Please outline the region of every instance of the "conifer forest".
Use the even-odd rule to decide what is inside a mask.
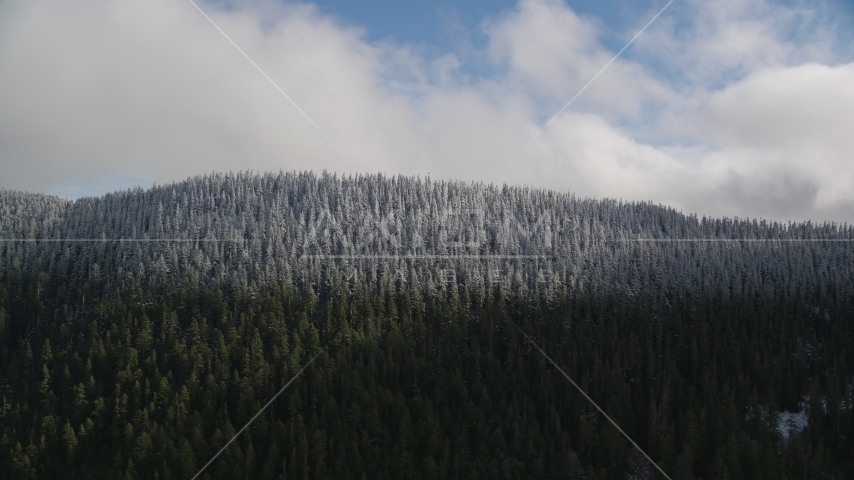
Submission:
[[[665,477],[539,351],[538,346],[672,479],[854,479],[854,228],[846,225],[699,217],[649,203],[586,199],[548,190],[381,175],[343,176],[303,172],[208,174],[177,183],[72,200],[0,189],[0,477],[12,479],[191,479],[260,411],[258,417],[199,474],[199,479],[652,479]]]

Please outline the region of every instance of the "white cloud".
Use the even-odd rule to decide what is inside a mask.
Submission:
[[[815,206],[821,208],[852,203],[854,184],[854,109],[854,63],[833,67],[815,64],[809,64],[796,67],[766,69],[754,73],[742,82],[714,95],[709,101],[707,119],[713,134],[730,148],[757,152],[754,165],[765,172],[782,171],[802,181],[809,181],[817,185]],[[774,157],[763,161],[759,154],[764,151]]]
[[[515,9],[495,20],[486,23],[485,29],[490,39],[489,49],[492,56],[500,62],[506,62],[515,79],[531,84],[538,93],[559,96],[562,100],[574,85],[581,86],[589,78],[608,60],[607,54],[598,42],[598,28],[589,20],[580,17],[558,0],[521,0]]]
[[[453,51],[432,59],[405,45],[367,43],[361,30],[345,27],[306,4],[253,3],[224,10],[202,3],[211,16],[346,153],[342,157],[189,3],[158,0],[144,3],[81,1],[11,0],[0,4],[0,186],[67,193],[127,186],[127,182],[166,182],[213,170],[327,169],[342,172],[377,171],[544,186],[593,196],[656,201],[704,214],[854,220],[854,145],[851,141],[854,67],[833,50],[833,28],[790,36],[819,16],[812,10],[738,0],[691,2],[661,18],[639,41],[631,59],[619,59],[534,145],[527,144],[543,120],[555,112],[614,55],[600,44],[601,26],[556,0],[522,0],[516,8],[483,23],[489,46],[482,54],[499,73],[484,79],[460,74],[461,60]]]
[[[830,18],[833,2],[800,5],[796,3],[767,0],[720,0],[712,2],[700,0],[687,0],[670,7],[684,14],[664,16],[658,20],[656,27],[645,33],[637,42],[637,49],[644,60],[663,66],[671,76],[683,80],[679,87],[693,92],[709,88],[722,88],[758,69],[784,65],[795,65],[813,61],[825,63],[834,62],[841,55],[839,31],[848,27],[834,24]],[[835,19],[844,23],[844,16]]]
[[[568,165],[562,170],[584,180],[577,190],[587,195],[632,198],[648,198],[678,206],[687,210],[719,215],[761,216],[779,219],[789,218],[850,221],[854,216],[854,116],[854,67],[853,63],[833,67],[815,64],[764,69],[752,74],[742,81],[696,100],[694,111],[675,108],[667,122],[691,124],[683,130],[713,146],[693,152],[678,148],[653,148],[628,138],[599,117],[583,118],[578,115],[565,115],[547,136],[547,141]]]

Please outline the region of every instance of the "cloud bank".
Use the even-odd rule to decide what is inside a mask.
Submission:
[[[210,171],[314,169],[346,173],[377,172],[538,186],[589,196],[655,201],[700,214],[761,217],[775,219],[854,221],[854,60],[829,6],[782,5],[761,0],[678,1],[560,117],[533,143],[537,131],[615,54],[603,46],[603,26],[556,0],[521,0],[515,8],[482,22],[487,47],[429,54],[409,45],[367,41],[365,32],[324,15],[311,4],[263,2],[199,3],[217,23],[342,149],[340,153],[187,2],[156,0],[149,2],[11,0],[0,4],[0,186],[75,196],[100,193],[138,183],[167,182]],[[464,67],[470,63],[489,66],[480,74]]]

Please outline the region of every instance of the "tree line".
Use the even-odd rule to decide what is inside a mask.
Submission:
[[[342,177],[295,172],[274,174],[214,174],[168,185],[72,201],[0,189],[0,461],[15,478],[191,478],[317,351],[321,356],[204,472],[205,478],[655,478],[654,468],[519,334],[526,331],[672,478],[853,478],[854,398],[854,232],[846,225],[701,218],[652,204],[583,199],[547,190],[382,176]]]
[[[203,473],[208,478],[655,478],[651,466],[520,335],[513,323],[529,333],[673,478],[849,478],[854,470],[849,454],[852,449],[851,297],[780,298],[749,295],[728,300],[689,293],[665,301],[653,296],[626,297],[583,291],[557,300],[537,290],[523,297],[505,297],[497,286],[481,300],[464,294],[432,295],[408,287],[386,290],[371,287],[227,292],[222,289],[182,287],[174,296],[158,299],[136,284],[110,298],[72,304],[45,299],[31,280],[9,277],[0,289],[4,383],[0,459],[14,478],[191,478],[317,350],[322,356]],[[799,412],[807,418],[806,427],[781,424],[782,412]],[[50,319],[49,310],[62,312],[59,320]]]

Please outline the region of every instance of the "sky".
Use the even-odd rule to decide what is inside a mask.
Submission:
[[[601,70],[668,2],[664,0],[633,2],[618,0],[373,1],[195,0],[198,5],[264,73],[260,73],[188,0],[151,0],[147,2],[6,0],[0,2],[0,187],[78,198],[132,187],[173,182],[204,173],[230,171],[324,170],[341,174],[384,173],[548,188],[587,197],[657,202],[700,215],[760,218],[774,220],[854,222],[854,3],[849,1],[675,0],[605,71]],[[595,80],[561,115],[555,116],[595,76]]]

